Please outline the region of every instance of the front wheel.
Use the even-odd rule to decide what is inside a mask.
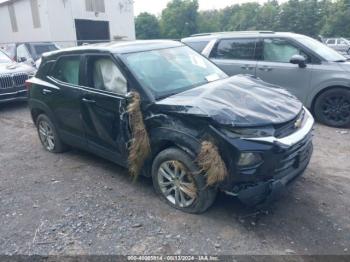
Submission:
[[[203,213],[212,205],[216,197],[217,190],[212,187],[208,187],[206,183],[206,179],[195,164],[193,159],[185,152],[176,148],[170,148],[163,151],[154,159],[152,167],[152,176],[154,187],[156,191],[166,203],[175,208],[188,213]]]
[[[345,89],[341,88],[333,88],[321,94],[317,99],[315,103],[314,110],[315,115],[318,121],[329,126],[338,127],[338,128],[350,126],[350,90]]]

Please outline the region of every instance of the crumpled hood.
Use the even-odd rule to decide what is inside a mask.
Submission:
[[[14,63],[0,63],[0,74],[10,74],[23,72],[27,73],[31,73],[35,70],[31,67],[27,65],[13,62]]]
[[[157,105],[165,111],[198,115],[210,118],[220,124],[239,127],[245,127],[264,126],[274,124],[281,124],[293,120],[300,112],[303,106],[301,102],[295,97],[285,90],[264,82],[251,76],[239,75],[230,78],[210,83],[172,96],[158,102]]]

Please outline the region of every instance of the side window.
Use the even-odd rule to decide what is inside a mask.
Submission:
[[[218,44],[211,57],[213,58],[220,59],[224,59],[245,60],[255,60],[255,55],[256,39],[222,39]]]
[[[20,44],[17,48],[17,61],[20,62],[21,62],[21,58],[26,58],[24,59],[29,60],[31,58],[30,54],[27,49],[27,48],[24,44]]]
[[[327,39],[327,44],[335,44],[335,39],[329,39],[328,41]]]
[[[90,87],[101,90],[123,95],[127,93],[127,81],[117,66],[111,58],[107,56],[92,56],[88,58],[87,73],[89,78],[88,83]]]
[[[338,39],[337,42],[339,45],[344,45],[347,43],[342,39]]]
[[[52,77],[63,82],[75,85],[79,85],[80,60],[80,56],[66,56],[68,57],[64,57],[60,58],[54,67],[53,71],[51,74]]]
[[[308,61],[310,60],[308,56],[297,47],[293,45],[285,39],[281,39],[278,38],[274,39],[265,39],[264,41],[264,45],[262,58],[264,61],[273,62],[289,63],[292,56],[297,54],[299,55],[303,55],[307,60]]]
[[[202,52],[209,42],[210,41],[201,41],[197,42],[188,42],[184,44],[186,44],[190,47],[196,51],[200,53]]]

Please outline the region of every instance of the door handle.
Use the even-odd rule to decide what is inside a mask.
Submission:
[[[259,70],[267,72],[274,70],[270,67],[260,67]]]
[[[81,100],[85,103],[91,104],[95,104],[97,102],[95,100],[91,100],[86,98],[84,98]]]
[[[243,69],[246,70],[253,70],[254,68],[254,66],[245,65],[240,67]]]
[[[47,95],[52,93],[52,91],[48,89],[43,89],[42,92],[43,95]]]

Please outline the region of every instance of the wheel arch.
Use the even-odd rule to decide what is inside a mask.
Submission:
[[[333,89],[338,88],[348,90],[350,91],[350,87],[342,85],[330,85],[332,86],[327,86],[329,87],[324,88],[317,93],[316,94],[313,98],[311,102],[310,108],[312,113],[314,114],[315,113],[314,110],[315,104],[317,100],[320,96],[321,95],[326,92]]]
[[[151,144],[151,153],[146,161],[144,166],[145,170],[144,175],[148,177],[151,176],[151,170],[153,162],[155,158],[159,153],[168,148],[174,147],[184,151],[184,152],[188,153],[191,157],[195,158],[198,153],[200,149],[201,142],[195,137],[177,130],[170,129],[170,128],[161,127],[155,129],[150,132]]]
[[[57,120],[54,114],[51,110],[46,104],[41,101],[32,99],[30,99],[29,104],[30,111],[33,122],[36,124],[37,117],[41,114],[43,114],[47,115],[59,131],[59,128]]]

